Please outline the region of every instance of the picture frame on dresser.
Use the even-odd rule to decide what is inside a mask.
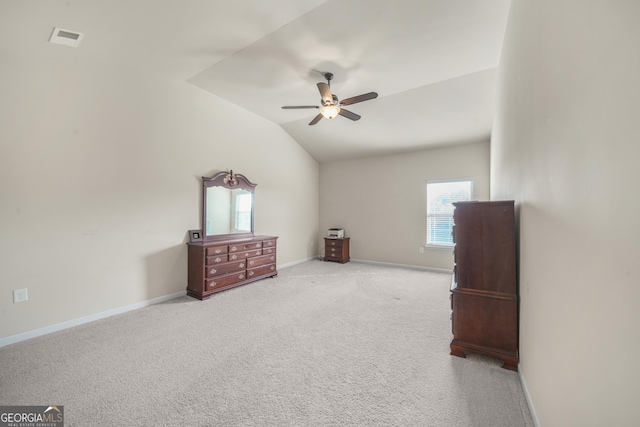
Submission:
[[[193,242],[202,241],[202,230],[188,230],[190,242]]]

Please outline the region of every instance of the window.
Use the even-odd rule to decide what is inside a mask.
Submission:
[[[427,234],[426,239],[427,245],[434,246],[453,246],[452,232],[454,207],[452,203],[460,201],[470,201],[473,197],[473,181],[469,180],[457,180],[455,181],[427,181],[426,188],[427,210]]]

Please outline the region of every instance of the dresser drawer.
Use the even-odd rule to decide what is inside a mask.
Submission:
[[[249,279],[263,275],[276,272],[276,265],[274,264],[267,264],[269,265],[264,265],[247,270],[247,278]]]
[[[230,245],[229,248],[229,252],[231,253],[247,251],[254,249],[259,249],[263,248],[261,242],[251,242],[253,243],[243,244],[238,244]]]
[[[265,255],[257,257],[255,257],[247,259],[247,268],[252,268],[264,265],[266,264],[275,263],[276,258],[275,254],[270,254],[272,255]]]
[[[229,261],[233,261],[248,258],[250,257],[262,255],[262,249],[253,249],[255,250],[240,252],[234,253],[230,253],[229,256]]]
[[[210,256],[206,258],[206,265],[210,265],[222,263],[228,261],[228,254],[225,253],[223,254],[212,256]]]
[[[226,254],[228,251],[228,246],[224,245],[226,246],[222,246],[210,247],[206,248],[206,255],[208,256],[212,256],[222,254]]]
[[[215,289],[228,286],[242,281],[246,279],[246,273],[244,270],[240,272],[236,272],[209,279],[206,280],[206,290],[209,291],[215,290]]]
[[[262,249],[262,254],[266,254],[264,255],[271,254],[275,254],[276,252],[276,248],[274,247],[266,247]]]
[[[246,260],[242,259],[243,260],[233,262],[223,263],[213,265],[207,267],[206,272],[206,278],[211,278],[227,274],[234,272],[243,272],[246,267]]]
[[[276,245],[276,241],[275,239],[273,240],[267,240],[262,242],[262,247],[265,248],[274,248],[275,250]]]

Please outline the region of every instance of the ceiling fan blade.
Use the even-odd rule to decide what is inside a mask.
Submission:
[[[378,94],[375,92],[371,92],[357,96],[345,99],[340,102],[340,105],[349,105],[377,98]]]
[[[323,118],[322,114],[319,114],[309,123],[310,127],[311,125],[315,125],[317,123]]]
[[[313,108],[317,109],[320,107],[316,106],[283,106],[282,109],[309,109]]]
[[[361,116],[354,113],[345,109],[341,108],[339,114],[340,115],[347,118],[352,120],[355,121],[359,120],[361,117]]]
[[[330,89],[329,85],[326,83],[321,82],[317,84],[317,86],[320,92],[323,104],[323,105],[328,104],[332,104],[333,102],[333,98]]]

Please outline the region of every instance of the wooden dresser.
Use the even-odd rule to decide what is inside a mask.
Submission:
[[[343,263],[349,262],[350,258],[349,249],[349,245],[350,237],[344,238],[324,238],[325,242],[325,252],[324,261],[333,261]]]
[[[201,300],[207,299],[214,293],[259,280],[277,275],[276,262],[276,245],[277,237],[271,236],[255,236],[238,240],[231,239],[227,240],[198,242],[188,243],[188,281],[187,294]]]
[[[504,368],[517,371],[518,359],[518,310],[514,201],[497,201],[495,202],[463,202],[455,203],[453,236],[455,244],[454,258],[455,262],[451,291],[452,321],[453,339],[450,345],[452,355],[464,357],[464,351],[484,354],[504,361]]]

